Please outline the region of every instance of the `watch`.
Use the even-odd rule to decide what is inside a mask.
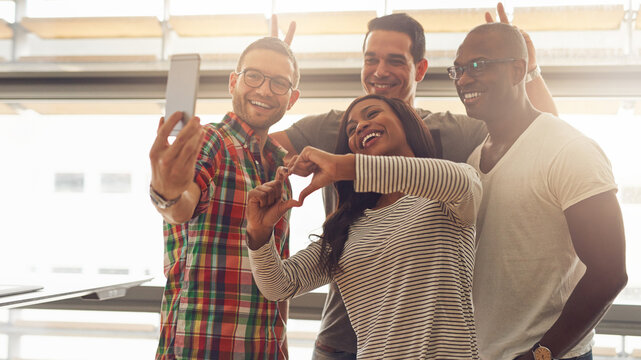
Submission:
[[[179,201],[182,195],[182,194],[177,197],[177,198],[169,200],[167,200],[161,195],[155,191],[151,185],[149,189],[150,193],[150,197],[152,202],[157,208],[162,209],[166,209],[172,206]]]
[[[526,83],[528,83],[532,81],[541,76],[541,70],[539,66],[537,65],[535,68],[527,73],[525,79]]]
[[[532,353],[535,360],[554,360],[551,353],[550,349],[544,346],[543,346],[538,342],[537,342],[532,349]]]

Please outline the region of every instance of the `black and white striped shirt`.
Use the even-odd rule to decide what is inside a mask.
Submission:
[[[407,194],[393,204],[377,210],[367,209],[362,217],[350,226],[349,236],[339,263],[341,271],[332,278],[319,264],[320,244],[316,242],[283,262],[270,244],[250,253],[253,275],[263,295],[272,300],[282,300],[302,294],[335,280],[340,289],[353,327],[358,337],[358,359],[478,359],[478,354],[471,297],[474,251],[475,219],[482,193],[479,179],[475,170],[469,165],[434,159],[356,155],[355,191],[389,193],[400,191]]]

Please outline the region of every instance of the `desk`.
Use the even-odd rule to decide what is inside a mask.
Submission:
[[[138,286],[152,279],[152,277],[141,277],[110,275],[49,275],[40,277],[28,277],[17,279],[1,279],[0,282],[19,284],[32,284],[45,286],[41,290],[20,294],[0,297],[0,309],[8,309],[28,306],[74,298],[80,298],[88,300],[106,300],[121,297],[126,295],[127,289]]]

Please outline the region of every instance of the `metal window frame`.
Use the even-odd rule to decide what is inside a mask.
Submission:
[[[147,71],[138,70],[126,71],[84,71],[80,72],[64,71],[14,71],[0,72],[0,101],[8,102],[26,100],[107,100],[140,99],[160,100],[164,99],[167,71],[155,69]],[[638,85],[638,81],[641,77],[641,65],[615,66],[583,66],[579,67],[559,66],[542,67],[542,73],[550,90],[555,97],[641,97],[641,89]],[[322,69],[301,69],[301,96],[305,98],[352,98],[363,95],[359,68],[326,68]],[[449,78],[444,67],[430,68],[425,80],[418,84],[416,97],[457,97],[453,82]],[[230,70],[209,70],[201,72],[200,85],[198,94],[200,99],[229,99],[228,81]]]

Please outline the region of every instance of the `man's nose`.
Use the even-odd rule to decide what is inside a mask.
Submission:
[[[385,61],[380,61],[377,65],[376,70],[374,74],[377,77],[381,78],[385,77],[389,75],[388,67]]]
[[[256,92],[260,94],[265,96],[269,96],[273,95],[273,94],[270,87],[270,79],[266,78],[265,78],[262,84],[257,88],[256,87]]]
[[[462,87],[474,81],[474,79],[473,77],[469,75],[467,71],[464,71],[462,75],[460,76],[458,80],[455,80],[455,84],[460,87]]]

